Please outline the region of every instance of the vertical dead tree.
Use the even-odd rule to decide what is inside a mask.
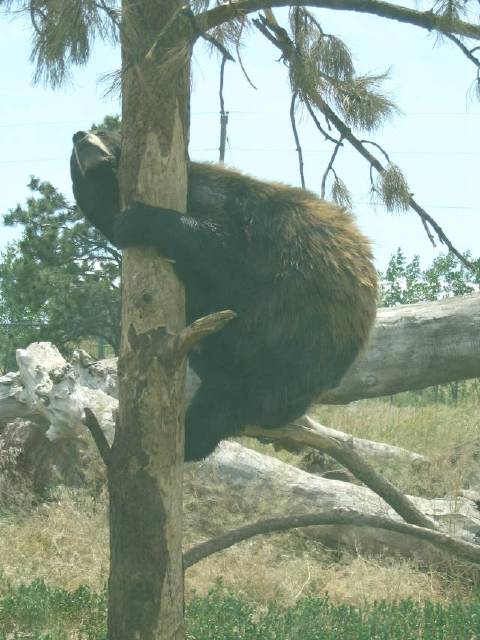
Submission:
[[[183,409],[184,365],[180,365],[169,336],[181,330],[185,321],[183,288],[173,272],[172,266],[153,251],[131,249],[125,252],[123,263],[122,345],[119,366],[119,423],[109,466],[111,563],[109,587],[108,636],[110,640],[183,638],[182,501],[183,454]],[[185,211],[187,182],[186,153],[188,134],[189,66],[190,47],[177,30],[169,29],[167,37],[158,39],[171,17],[181,7],[178,0],[145,0],[141,3],[125,0],[122,9],[122,123],[123,133],[120,178],[124,206],[135,198],[154,205]]]

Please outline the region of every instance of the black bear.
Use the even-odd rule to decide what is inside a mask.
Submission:
[[[187,214],[136,202],[120,213],[117,167],[120,153],[120,136],[106,132],[77,132],[73,137],[74,146],[70,162],[74,196],[84,215],[118,247],[153,246],[164,256],[173,260],[178,274],[186,286],[187,322],[219,310],[232,309],[238,316],[221,331],[205,339],[198,353],[191,353],[190,363],[202,381],[186,412],[185,460],[199,460],[211,453],[223,438],[237,434],[248,424],[271,428],[283,426],[301,416],[320,392],[336,386],[366,342],[375,317],[377,285],[370,247],[349,213],[307,191],[280,184],[260,181],[215,164],[189,163]]]

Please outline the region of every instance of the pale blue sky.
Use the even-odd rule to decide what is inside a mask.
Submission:
[[[365,136],[382,144],[393,160],[401,166],[417,199],[441,225],[458,248],[479,254],[480,210],[478,192],[478,161],[480,153],[480,105],[467,97],[475,72],[473,65],[451,44],[435,44],[435,37],[420,29],[372,17],[323,10],[316,12],[325,31],[341,36],[352,50],[359,72],[379,72],[392,68],[388,87],[403,113],[376,134]],[[28,194],[26,187],[31,174],[50,181],[71,198],[71,190],[68,167],[72,133],[119,111],[118,101],[101,97],[105,87],[97,84],[98,75],[119,67],[119,52],[97,44],[88,67],[73,70],[73,84],[56,91],[40,86],[32,86],[32,68],[30,62],[30,26],[22,20],[9,21],[4,18],[0,20],[0,58],[2,62],[2,93],[0,103],[0,214],[24,201]],[[228,64],[224,94],[226,107],[230,112],[227,163],[258,177],[299,184],[297,160],[288,116],[290,101],[286,74],[283,64],[276,62],[279,53],[260,37],[254,36],[248,40],[242,59],[258,91],[246,82],[237,64]],[[339,174],[352,190],[355,213],[361,226],[373,240],[378,266],[383,269],[388,258],[400,245],[409,256],[419,253],[426,265],[438,251],[431,246],[415,213],[389,214],[379,207],[375,211],[369,202],[369,166],[351,149],[343,148],[336,167]],[[195,160],[216,160],[218,156],[218,62],[215,56],[209,57],[202,44],[195,50],[190,155]],[[319,192],[323,172],[332,149],[304,117],[299,128],[304,152],[307,187]],[[0,227],[0,249],[19,232]]]

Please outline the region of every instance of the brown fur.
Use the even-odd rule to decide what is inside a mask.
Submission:
[[[319,393],[337,385],[368,339],[375,317],[377,286],[370,245],[358,229],[351,214],[309,192],[281,184],[260,181],[217,165],[190,163],[186,215],[137,202],[119,216],[115,164],[119,156],[119,144],[105,135],[97,146],[94,136],[76,134],[76,153],[72,154],[72,175],[76,200],[89,219],[120,247],[150,245],[175,261],[176,269],[186,286],[187,322],[217,310],[234,309],[238,317],[218,333],[204,340],[199,352],[191,355],[190,362],[203,381],[186,414],[186,460],[198,459],[208,455],[222,438],[238,433],[248,423],[270,428],[280,427],[300,416]]]

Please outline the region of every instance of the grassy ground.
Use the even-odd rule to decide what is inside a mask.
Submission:
[[[221,577],[224,584],[246,601],[264,608],[272,601],[283,607],[291,607],[304,596],[329,597],[331,602],[361,606],[381,600],[396,602],[407,599],[445,603],[471,600],[478,592],[476,574],[455,562],[448,571],[436,571],[404,561],[335,554],[295,533],[273,535],[248,541],[209,558],[188,570],[186,576],[187,599],[206,595]],[[93,496],[88,489],[78,490],[56,489],[50,501],[32,506],[20,489],[3,485],[0,489],[0,499],[3,494],[3,510],[0,514],[0,567],[3,572],[3,582],[11,588],[42,578],[47,586],[72,591],[86,586],[100,594],[106,583],[108,568],[107,502],[105,494]],[[476,403],[464,403],[460,406],[433,405],[424,407],[395,406],[385,402],[369,401],[356,403],[348,407],[321,407],[316,410],[315,417],[324,424],[359,436],[403,446],[429,456],[434,462],[427,473],[401,469],[387,470],[402,489],[421,495],[444,495],[464,487],[478,465],[468,448],[452,463],[451,452],[457,445],[480,438],[480,417]],[[241,523],[255,519],[255,514],[249,512],[248,499],[226,495],[219,487],[208,503],[195,491],[193,474],[187,475],[185,485],[186,545]],[[245,444],[294,464],[302,464],[302,457],[286,452],[274,452],[271,446],[244,439]]]

